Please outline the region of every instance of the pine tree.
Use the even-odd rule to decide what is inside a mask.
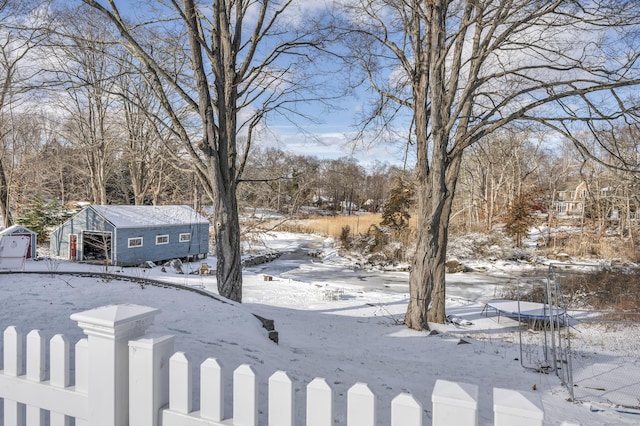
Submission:
[[[38,196],[32,203],[21,208],[15,222],[37,233],[39,241],[47,238],[50,231],[70,217],[73,213],[54,200],[47,202]]]
[[[527,196],[523,195],[518,195],[514,200],[508,211],[505,228],[508,235],[515,237],[517,246],[521,248],[523,240],[528,234],[528,232],[533,223],[531,212],[530,203]]]

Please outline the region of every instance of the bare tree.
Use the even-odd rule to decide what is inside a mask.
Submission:
[[[141,205],[151,199],[151,189],[160,187],[164,168],[170,163],[177,164],[169,160],[176,155],[176,147],[170,145],[169,137],[162,124],[162,118],[159,111],[161,109],[149,86],[145,83],[143,75],[130,68],[126,73],[121,74],[117,80],[117,88],[122,98],[120,120],[120,124],[122,128],[123,150],[123,159],[126,163],[130,180],[131,189],[133,194],[134,204]]]
[[[367,175],[365,178],[363,195],[365,203],[365,207],[371,212],[378,212],[388,197],[393,184],[394,176],[400,173],[387,164],[378,162],[369,168]]]
[[[351,214],[356,206],[356,198],[361,196],[361,187],[364,182],[365,171],[354,158],[341,158],[339,159],[323,161],[321,171],[323,180],[324,196],[331,199],[332,208],[337,212],[344,214]]]
[[[587,194],[584,198],[583,221],[597,226],[603,235],[611,225],[616,225],[622,238],[632,234],[635,213],[637,204],[638,174],[630,165],[639,161],[638,148],[638,127],[626,125],[599,131],[595,134],[586,134],[581,140],[581,146],[589,148],[590,153],[593,153],[597,161],[589,157],[583,159],[579,165],[580,179],[586,183],[588,189]],[[602,146],[615,148],[615,154]]]
[[[32,66],[34,58],[33,51],[39,47],[43,39],[42,32],[32,28],[24,22],[32,8],[31,2],[21,1],[9,2],[1,0],[0,5],[0,213],[5,227],[13,224],[10,205],[10,193],[9,188],[11,184],[10,173],[13,163],[14,152],[11,148],[13,143],[14,112],[22,107],[25,101],[23,95],[38,85],[35,78],[41,70]],[[37,13],[29,18],[37,20]]]
[[[289,13],[293,0],[268,0],[257,2],[250,0],[215,0],[207,6],[192,0],[166,2],[167,8],[155,11],[159,21],[133,24],[124,19],[113,0],[82,0],[99,11],[115,26],[125,45],[149,73],[148,81],[169,117],[171,130],[192,158],[194,169],[213,203],[218,289],[221,295],[237,301],[242,300],[242,279],[240,259],[240,228],[237,209],[237,186],[242,177],[243,168],[256,131],[268,116],[278,112],[292,116],[300,114],[291,106],[302,99],[301,84],[308,86],[314,80],[306,80],[302,70],[313,60],[311,49],[321,49],[324,34],[316,29],[302,32],[300,24],[306,21]],[[192,128],[179,116],[180,109],[189,110],[197,121]],[[239,150],[237,139],[240,132],[247,140],[243,151]],[[149,33],[156,34],[152,43],[145,42]],[[161,11],[169,11],[174,15],[164,17]]]
[[[460,188],[456,196],[454,211],[453,215],[464,210],[476,209],[475,216],[478,221],[483,221],[485,231],[491,231],[495,223],[504,219],[504,215],[511,202],[524,192],[531,190],[525,186],[533,184],[532,178],[538,162],[540,142],[535,140],[534,133],[525,129],[511,129],[504,131],[498,131],[468,149],[465,153],[462,166]]]
[[[639,84],[638,71],[637,28],[640,4],[633,2],[584,1],[474,0],[358,0],[345,7],[350,17],[345,29],[353,35],[351,61],[365,71],[364,75],[379,96],[372,114],[388,118],[409,117],[412,124],[412,141],[417,145],[418,240],[410,276],[410,299],[405,318],[406,326],[416,329],[428,328],[428,321],[445,322],[445,262],[452,203],[465,150],[488,135],[517,121],[536,122],[570,138],[579,129],[622,118],[635,119],[635,105],[630,104],[630,88]]]
[[[86,170],[85,163],[81,152],[71,146],[67,146],[61,143],[56,129],[43,130],[44,135],[40,145],[33,152],[29,162],[23,165],[25,177],[24,181],[38,182],[38,191],[44,199],[52,199],[57,200],[63,205],[69,202],[89,200],[91,190],[87,187],[84,173],[80,174],[78,170]],[[26,176],[34,177],[26,180]]]
[[[42,146],[46,141],[46,121],[38,113],[31,110],[25,110],[21,112],[13,112],[10,117],[11,129],[10,143],[12,159],[12,164],[10,172],[10,183],[9,188],[13,206],[19,208],[23,204],[37,197],[45,198],[49,196],[47,192],[45,179],[46,171],[38,173],[39,166],[51,167],[35,161],[42,150]]]
[[[313,195],[318,186],[319,178],[320,161],[313,157],[308,157],[291,154],[275,148],[255,149],[248,159],[238,197],[247,204],[269,208],[293,214],[297,213],[301,206],[311,204],[313,200]]]
[[[116,112],[119,108],[119,98],[115,95],[116,77],[124,72],[121,65],[111,59],[117,55],[118,46],[109,43],[109,28],[100,18],[99,14],[91,10],[87,11],[84,15],[86,19],[77,19],[74,12],[65,9],[59,13],[58,19],[62,22],[57,32],[62,35],[52,44],[51,65],[56,76],[59,87],[65,90],[58,90],[60,107],[65,113],[63,135],[65,139],[82,151],[92,195],[92,203],[107,204],[107,181],[113,168],[116,154],[120,149],[116,116]]]

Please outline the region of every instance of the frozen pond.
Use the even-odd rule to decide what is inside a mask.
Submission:
[[[329,283],[334,287],[366,292],[371,291],[399,294],[409,294],[409,272],[403,271],[384,270],[377,268],[360,266],[340,256],[315,257],[311,255],[319,251],[322,242],[314,240],[310,240],[301,244],[299,240],[296,247],[283,252],[281,257],[271,262],[246,268],[255,273],[269,275],[294,282],[310,283]],[[446,275],[447,295],[474,301],[484,302],[490,299],[498,297],[505,286],[512,285],[522,277],[544,275],[544,271],[528,272],[517,271],[512,273],[463,272]]]

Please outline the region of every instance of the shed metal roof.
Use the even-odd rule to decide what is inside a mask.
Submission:
[[[90,207],[116,227],[124,228],[154,226],[205,223],[209,223],[207,219],[188,206],[184,205],[152,206],[116,205],[92,205]]]
[[[37,236],[37,233],[21,225],[15,224],[3,229],[0,229],[0,235],[11,235],[17,233],[23,233],[36,234]]]

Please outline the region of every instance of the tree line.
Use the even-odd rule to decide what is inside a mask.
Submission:
[[[640,5],[633,1],[499,0],[360,0],[317,3],[289,0],[242,0],[137,2],[135,11],[114,0],[83,0],[82,5],[67,5],[56,1],[12,0],[0,3],[2,85],[0,96],[0,213],[10,222],[13,203],[25,203],[45,188],[63,201],[80,194],[94,202],[169,202],[180,198],[203,199],[213,207],[219,294],[237,301],[242,301],[239,211],[244,200],[258,202],[266,189],[277,195],[261,201],[294,207],[313,192],[311,177],[343,176],[323,182],[327,199],[342,198],[349,209],[367,191],[351,178],[358,165],[346,160],[318,164],[320,173],[304,173],[301,165],[280,171],[276,165],[287,157],[268,159],[268,152],[257,153],[270,122],[277,118],[296,123],[315,120],[304,106],[315,102],[330,107],[346,96],[367,96],[352,137],[355,143],[405,143],[416,194],[417,236],[410,277],[410,299],[404,323],[414,329],[428,328],[428,321],[444,322],[446,248],[451,220],[464,216],[469,224],[484,222],[489,230],[509,204],[529,191],[534,199],[544,198],[526,185],[531,181],[553,195],[569,167],[543,172],[543,157],[550,155],[568,163],[579,161],[582,175],[605,168],[630,176],[639,170],[635,139],[638,111],[636,88],[640,82],[637,43]],[[42,182],[12,196],[9,175],[26,164],[25,157],[40,157],[49,167],[41,174],[26,166],[24,183]],[[579,156],[567,156],[562,141],[569,141]]]

